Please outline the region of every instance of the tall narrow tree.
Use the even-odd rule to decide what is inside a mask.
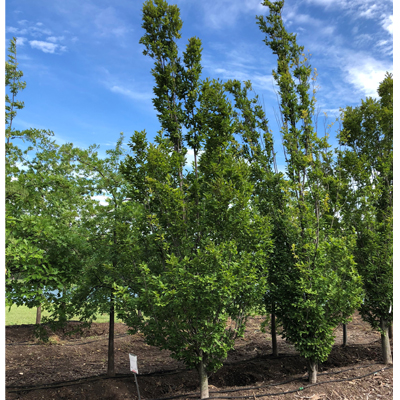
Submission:
[[[235,337],[242,334],[249,311],[265,292],[265,254],[271,247],[268,221],[253,211],[250,201],[253,188],[248,179],[250,168],[241,155],[241,147],[235,139],[234,111],[223,84],[217,81],[200,81],[201,44],[199,39],[191,38],[180,61],[176,42],[182,24],[177,6],[169,6],[164,0],[145,1],[143,8],[143,26],[146,32],[141,41],[146,47],[145,53],[154,59],[155,95],[154,104],[163,129],[157,136],[154,144],[147,143],[145,132],[135,132],[130,144],[134,154],[123,163],[122,171],[132,186],[131,197],[143,204],[146,216],[141,227],[140,251],[135,258],[131,281],[121,291],[127,312],[125,319],[129,326],[141,329],[148,343],[170,350],[173,357],[182,361],[199,372],[201,398],[208,398],[208,375],[220,367],[229,350],[233,347]],[[185,167],[188,151],[194,156],[193,164]],[[131,295],[140,287],[138,298]],[[144,311],[144,317],[138,316],[137,309]]]
[[[310,95],[310,81],[312,70],[303,51],[302,47],[297,44],[295,35],[287,32],[282,21],[282,8],[285,1],[264,1],[263,4],[269,8],[269,15],[257,17],[259,27],[265,34],[265,42],[277,57],[277,69],[272,72],[279,89],[280,105],[283,122],[281,131],[285,150],[287,180],[278,177],[276,212],[277,216],[276,222],[283,218],[283,223],[277,232],[280,242],[283,261],[274,275],[275,286],[280,300],[276,312],[283,325],[283,335],[289,339],[307,360],[310,382],[316,382],[318,362],[326,361],[334,341],[333,329],[342,321],[343,315],[351,315],[353,311],[361,302],[360,278],[357,273],[351,251],[355,241],[352,236],[343,236],[334,229],[331,219],[338,218],[334,213],[328,187],[333,184],[332,167],[332,153],[325,137],[318,137],[312,125],[315,98]]]

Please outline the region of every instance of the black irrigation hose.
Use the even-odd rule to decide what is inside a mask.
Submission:
[[[309,388],[327,383],[335,383],[355,380],[363,378],[377,373],[383,371],[387,369],[392,369],[394,366],[389,366],[364,375],[356,377],[350,377],[350,378],[334,380],[318,382],[314,384],[311,384],[291,391],[263,394],[256,395],[254,394],[247,396],[231,396],[213,397],[209,399],[238,399],[257,398],[274,396],[283,395],[294,393],[305,390]],[[246,390],[258,390],[272,386],[276,386],[293,381],[298,379],[293,379],[293,380],[276,384],[251,388],[247,388],[235,389],[227,391],[222,391],[216,392],[214,391],[208,393],[212,394],[231,392],[236,392]],[[151,400],[171,400],[180,397],[184,397],[193,399],[200,395],[200,393],[193,393],[195,394],[190,394],[159,398]],[[374,366],[375,364],[369,364]],[[326,373],[322,375],[327,375]]]
[[[373,375],[383,371],[387,369],[392,369],[392,366],[387,366],[389,367],[379,369],[373,372],[360,376],[343,379],[339,379],[335,380],[318,382],[317,383],[308,385],[301,388],[286,392],[282,392],[265,394],[256,395],[254,394],[250,396],[234,396],[214,397],[211,399],[236,399],[257,398],[273,396],[284,395],[291,393],[294,393],[305,390],[314,386],[318,386],[327,383],[334,383],[343,382],[361,379],[371,375]]]
[[[118,379],[131,378],[133,374],[119,374],[113,377],[111,377],[102,375],[91,377],[82,378],[70,381],[62,381],[50,384],[30,386],[6,386],[8,393],[13,393],[45,389],[51,389],[82,384],[105,379]],[[286,381],[264,386],[260,386],[226,390],[220,391],[212,391],[211,394],[222,393],[226,393],[249,390],[257,390],[269,387],[278,386],[298,380],[302,379],[301,377],[299,378],[294,378]],[[138,375],[142,377],[163,376],[182,372],[186,372],[189,370],[179,370],[157,371]],[[349,370],[359,369],[378,364],[379,363],[374,363],[350,368],[344,370],[318,374],[318,376],[343,373]],[[195,393],[193,394],[185,394],[168,397],[160,399],[152,399],[155,400],[170,400],[182,397],[193,398],[197,397],[200,393]],[[331,382],[336,382],[338,381],[327,381],[310,385],[303,388],[305,389],[315,385]],[[259,395],[255,397],[276,395],[290,393],[293,392],[283,392],[276,394]],[[393,367],[387,367],[366,375],[367,376],[372,374]],[[248,398],[246,397],[222,397],[222,399],[237,398]],[[365,376],[360,376],[362,377],[350,378],[350,380],[359,379]],[[339,380],[339,382],[344,380]],[[298,390],[293,391],[297,392]]]
[[[50,389],[54,387],[60,387],[78,384],[103,379],[120,379],[127,378],[132,376],[132,374],[118,374],[117,376],[111,377],[99,375],[98,376],[82,378],[74,380],[68,381],[62,381],[50,384],[39,385],[29,386],[6,386],[10,393],[22,391],[26,391],[42,389]],[[176,369],[172,370],[168,370],[156,371],[150,373],[140,374],[139,376],[147,377],[154,376],[160,376],[176,374],[184,372],[189,372],[192,370],[186,369]],[[276,359],[290,357],[295,357],[299,355],[282,354],[278,356],[273,356],[255,357],[250,359],[237,361],[238,362],[224,363],[224,365],[234,365],[240,362],[242,363],[256,360],[269,359]],[[287,383],[301,378],[295,378],[291,380],[283,382],[284,383],[273,384],[270,386],[275,386]],[[175,397],[182,397],[185,395],[179,395]],[[82,343],[77,344],[84,344],[92,342],[86,342]],[[121,336],[127,335],[129,334],[121,334]],[[34,345],[43,345],[41,344],[31,344]],[[71,345],[63,345],[66,346],[73,346]],[[247,390],[246,388],[241,390]]]
[[[239,389],[230,389],[218,391],[210,391],[209,394],[224,393],[228,393],[240,391],[253,390],[257,390],[270,387],[278,386],[293,382],[293,381],[302,380],[304,377],[299,377],[297,378],[293,378],[289,380],[277,383],[267,385],[250,387],[242,387]],[[373,365],[377,365],[380,363],[373,363],[360,366],[348,368],[344,370],[338,371],[326,372],[318,374],[317,376],[323,376],[328,375],[339,374],[351,370],[365,368]],[[170,400],[182,397],[194,398],[200,394],[198,393],[194,394],[178,395],[160,399],[152,399],[155,400]]]
[[[128,374],[118,374],[112,377],[103,375],[81,378],[75,380],[67,381],[61,381],[49,384],[42,384],[31,386],[6,386],[7,391],[10,393],[29,391],[35,390],[46,389],[51,389],[59,387],[70,386],[86,383],[99,380],[110,379],[123,379],[132,377],[132,373]],[[139,376],[142,377],[161,376],[175,374],[188,371],[186,370],[166,370],[162,371],[157,371],[149,373],[140,374]]]

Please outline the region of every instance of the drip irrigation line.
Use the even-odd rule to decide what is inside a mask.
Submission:
[[[304,379],[302,376],[297,378],[293,378],[289,380],[277,383],[267,385],[259,386],[247,387],[243,387],[239,389],[232,389],[217,391],[210,391],[209,394],[229,393],[241,391],[252,390],[257,390],[264,389],[270,387],[280,386],[285,384]],[[380,363],[372,363],[370,364],[354,367],[339,371],[326,372],[318,374],[317,376],[323,376],[328,375],[339,374],[351,370],[364,368],[375,365],[377,365]],[[193,399],[200,395],[200,393],[196,393],[192,394],[186,394],[178,395],[156,399],[151,400],[171,400],[183,397],[191,398]],[[263,396],[268,396],[284,394],[296,392],[300,389],[296,389],[295,391],[289,392],[284,392],[272,394],[262,395]],[[335,381],[324,381],[319,383],[309,385],[303,389],[313,386],[329,382],[337,382]],[[247,398],[246,396],[244,397],[220,397],[221,399],[238,398]],[[386,367],[377,371],[382,371],[385,369],[391,368],[393,367]],[[377,372],[372,372],[364,376],[370,375]],[[365,376],[354,378],[349,379],[359,379]],[[211,399],[218,399],[216,396]],[[253,398],[253,395],[247,397]]]
[[[349,381],[361,379],[371,375],[377,374],[378,372],[382,372],[387,369],[391,369],[394,367],[390,366],[389,367],[383,368],[361,376],[347,378],[345,379],[339,379],[335,380],[318,382],[314,384],[312,384],[293,390],[285,392],[272,393],[255,395],[255,394],[247,396],[231,396],[213,397],[212,399],[236,399],[257,398],[268,397],[273,396],[284,395],[301,391],[301,392],[312,387],[322,385],[326,383],[336,383]],[[153,399],[156,400],[158,399]]]
[[[114,376],[100,375],[82,378],[76,379],[77,380],[55,382],[50,384],[42,384],[30,386],[6,386],[7,391],[11,393],[18,392],[37,390],[44,389],[50,389],[59,387],[70,386],[79,384],[83,384],[94,381],[108,379],[119,379],[132,378],[132,373],[127,374],[117,374]],[[141,377],[161,376],[175,374],[189,371],[182,369],[180,370],[171,370],[157,371],[148,373],[144,373],[137,375]]]
[[[6,386],[7,393],[13,393],[37,390],[46,389],[52,389],[76,385],[93,382],[99,380],[132,378],[132,374],[118,374],[112,377],[111,376],[101,375],[89,377],[68,381],[61,381],[49,384],[42,384],[31,386]],[[304,378],[300,377],[273,384],[263,386],[245,387],[238,389],[233,389],[218,391],[211,391],[210,394],[229,393],[248,390],[258,390],[270,387],[278,386],[298,380],[302,380]],[[177,370],[157,371],[138,375],[141,377],[162,376],[180,373],[190,371],[185,369]],[[358,377],[341,380],[320,382],[315,384],[307,385],[304,389],[320,384],[332,382],[340,382],[348,380],[359,379],[383,370],[392,368],[394,367],[390,366],[362,376]],[[318,376],[323,376],[333,374],[337,374],[345,372],[349,370],[359,369],[378,364],[379,363],[373,363],[371,364],[349,368],[345,370],[318,374]],[[170,400],[182,397],[191,398],[196,398],[200,393],[196,393],[192,394],[184,394],[152,400]],[[289,392],[283,392],[271,394],[258,395],[255,397],[272,396],[296,392],[300,389]],[[220,399],[229,399],[254,397],[253,394],[252,396],[238,397],[220,397]]]

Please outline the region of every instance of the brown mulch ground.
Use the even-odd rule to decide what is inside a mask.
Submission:
[[[62,330],[52,336],[48,344],[40,344],[34,337],[34,325],[6,326],[6,375],[7,399],[110,399],[114,400],[137,399],[135,380],[129,369],[129,353],[138,355],[139,376],[137,377],[142,399],[158,399],[181,395],[178,399],[199,398],[197,371],[188,371],[183,364],[170,358],[168,352],[146,345],[141,334],[128,335],[125,324],[115,324],[115,362],[117,378],[105,379],[107,365],[108,325],[104,323],[97,323],[80,335],[67,336]],[[347,400],[360,399],[391,399],[393,395],[393,370],[382,364],[380,348],[380,335],[374,331],[356,314],[348,327],[348,347],[342,348],[342,327],[336,329],[337,339],[329,359],[319,367],[318,385],[309,387],[306,377],[306,364],[290,344],[278,337],[279,357],[271,357],[271,336],[260,331],[261,317],[252,318],[247,325],[245,337],[237,340],[235,350],[231,351],[223,367],[209,378],[210,398],[268,398],[279,400],[300,399],[324,400],[333,399]],[[43,388],[39,387],[50,384],[54,386]],[[76,322],[69,322],[71,328]]]

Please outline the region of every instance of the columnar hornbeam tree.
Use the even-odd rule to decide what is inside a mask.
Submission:
[[[334,342],[334,330],[343,319],[343,315],[351,315],[361,302],[361,283],[351,251],[355,243],[354,236],[341,234],[335,227],[334,220],[339,214],[334,212],[335,199],[331,197],[329,188],[335,184],[335,177],[332,173],[332,153],[325,137],[318,137],[313,127],[312,120],[314,109],[315,97],[310,95],[310,80],[313,73],[301,46],[297,44],[295,35],[288,33],[284,27],[281,14],[284,1],[271,2],[266,0],[263,4],[269,8],[269,15],[257,17],[259,27],[265,34],[265,42],[278,58],[278,65],[273,75],[279,89],[280,103],[283,124],[281,129],[286,160],[286,179],[276,176],[275,221],[280,226],[275,238],[280,240],[282,262],[274,271],[274,285],[276,291],[272,300],[279,299],[275,312],[283,325],[283,334],[307,360],[310,382],[316,382],[318,363],[326,360]]]
[[[374,328],[380,330],[382,337],[382,353],[385,364],[392,363],[388,328],[393,322],[393,76],[388,73],[380,84],[378,90],[379,99],[366,98],[359,107],[347,107],[343,112],[343,127],[339,135],[339,140],[344,149],[341,153],[343,169],[342,174],[347,177],[348,186],[346,188],[347,202],[342,214],[349,229],[355,229],[357,236],[357,245],[354,250],[358,270],[363,278],[365,297],[360,309],[361,317]]]
[[[148,343],[171,351],[171,356],[182,361],[199,372],[201,398],[208,398],[208,375],[219,368],[238,335],[242,335],[247,317],[251,308],[262,299],[265,292],[265,255],[271,248],[269,221],[255,212],[250,203],[253,187],[249,180],[250,168],[242,156],[241,146],[235,139],[234,110],[220,81],[200,80],[201,66],[201,41],[191,37],[183,55],[183,61],[178,57],[177,38],[182,24],[177,7],[168,5],[164,0],[148,0],[143,5],[143,27],[146,32],[141,41],[145,46],[145,53],[154,59],[155,97],[153,101],[162,127],[153,144],[147,142],[145,132],[134,132],[130,144],[134,154],[122,164],[122,171],[132,186],[130,197],[143,204],[145,216],[140,227],[139,251],[133,260],[134,266],[131,279],[120,290],[127,311],[124,320],[133,328],[139,328],[144,334]],[[193,165],[186,165],[186,154],[194,154]],[[139,293],[137,297],[132,297],[131,292]],[[136,311],[142,310],[144,318]]]

